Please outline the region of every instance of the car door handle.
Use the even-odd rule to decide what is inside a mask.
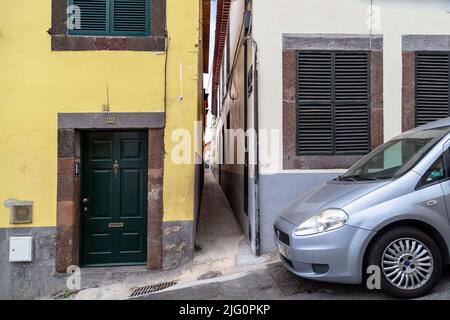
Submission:
[[[429,206],[433,206],[437,204],[437,200],[431,200],[427,202],[428,207]]]

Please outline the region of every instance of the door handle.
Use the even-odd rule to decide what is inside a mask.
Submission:
[[[83,198],[81,202],[82,204],[82,210],[83,212],[87,212],[88,210],[89,198],[85,197],[87,198]]]
[[[113,166],[113,172],[115,177],[117,177],[119,175],[120,169],[120,165],[118,161],[116,160],[115,159]]]

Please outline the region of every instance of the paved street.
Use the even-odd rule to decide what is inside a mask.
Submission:
[[[276,282],[271,271],[279,272],[282,267],[279,263],[269,265],[263,269],[254,271],[244,275],[236,279],[226,280],[217,279],[206,283],[199,284],[195,286],[161,292],[138,298],[142,300],[167,299],[184,299],[188,297],[195,300],[211,299],[250,300],[280,299],[299,300],[335,300],[344,299],[348,300],[359,299],[392,299],[381,292],[375,292],[367,290],[363,286],[330,284],[304,280],[300,280],[289,274],[280,275],[283,281]],[[430,295],[420,298],[425,300],[438,299],[450,299],[450,269],[446,269],[440,282]]]
[[[258,258],[252,254],[247,242],[242,234],[231,209],[220,187],[211,173],[207,171],[197,238],[198,249],[191,264],[169,271],[149,271],[144,267],[126,271],[121,268],[90,268],[82,270],[82,290],[75,295],[71,295],[68,299],[129,299],[134,289],[149,286],[158,286],[172,281],[177,284],[164,290],[134,298],[141,300],[174,299],[192,299],[196,300],[211,299],[251,300],[256,299],[322,300],[341,299],[391,299],[380,292],[368,291],[364,286],[330,284],[300,279],[289,272],[281,265],[276,254],[265,254]],[[432,293],[421,299],[450,299],[450,268],[446,268],[439,284]]]
[[[240,232],[239,227],[228,203],[219,185],[211,173],[207,172],[205,176],[205,187],[202,202],[202,209],[197,240],[202,246],[202,251],[197,254],[194,260],[197,264],[202,265],[203,272],[210,272],[215,278],[197,281],[181,283],[167,290],[138,298],[143,300],[158,299],[183,299],[187,298],[200,300],[207,299],[231,299],[235,300],[250,299],[293,299],[303,300],[318,299],[322,300],[339,299],[392,299],[381,292],[368,291],[364,286],[331,284],[301,279],[293,275],[280,264],[277,257],[273,255],[268,255],[258,258],[251,255],[247,244]],[[446,268],[439,284],[431,294],[420,299],[450,299],[450,268]]]

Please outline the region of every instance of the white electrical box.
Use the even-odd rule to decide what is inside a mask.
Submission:
[[[10,237],[10,241],[9,260],[11,262],[32,262],[32,242],[33,238],[30,236],[22,236],[20,237]]]

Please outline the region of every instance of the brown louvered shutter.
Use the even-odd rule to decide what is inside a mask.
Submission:
[[[332,54],[328,52],[298,52],[297,95],[298,111],[297,118],[298,122],[297,131],[297,143],[298,153],[312,153],[316,154],[327,153],[332,153],[333,149],[333,123],[332,106],[333,97],[332,90]]]
[[[430,52],[428,53],[416,53],[416,125],[419,126],[449,116],[449,53]]]
[[[335,53],[335,107],[334,111],[335,115],[335,153],[340,154],[366,154],[369,150],[369,131],[370,127],[369,120],[369,71],[368,54],[365,52],[361,53]]]
[[[369,65],[367,52],[298,52],[297,61],[297,154],[364,154],[369,151],[370,127],[369,118]]]

